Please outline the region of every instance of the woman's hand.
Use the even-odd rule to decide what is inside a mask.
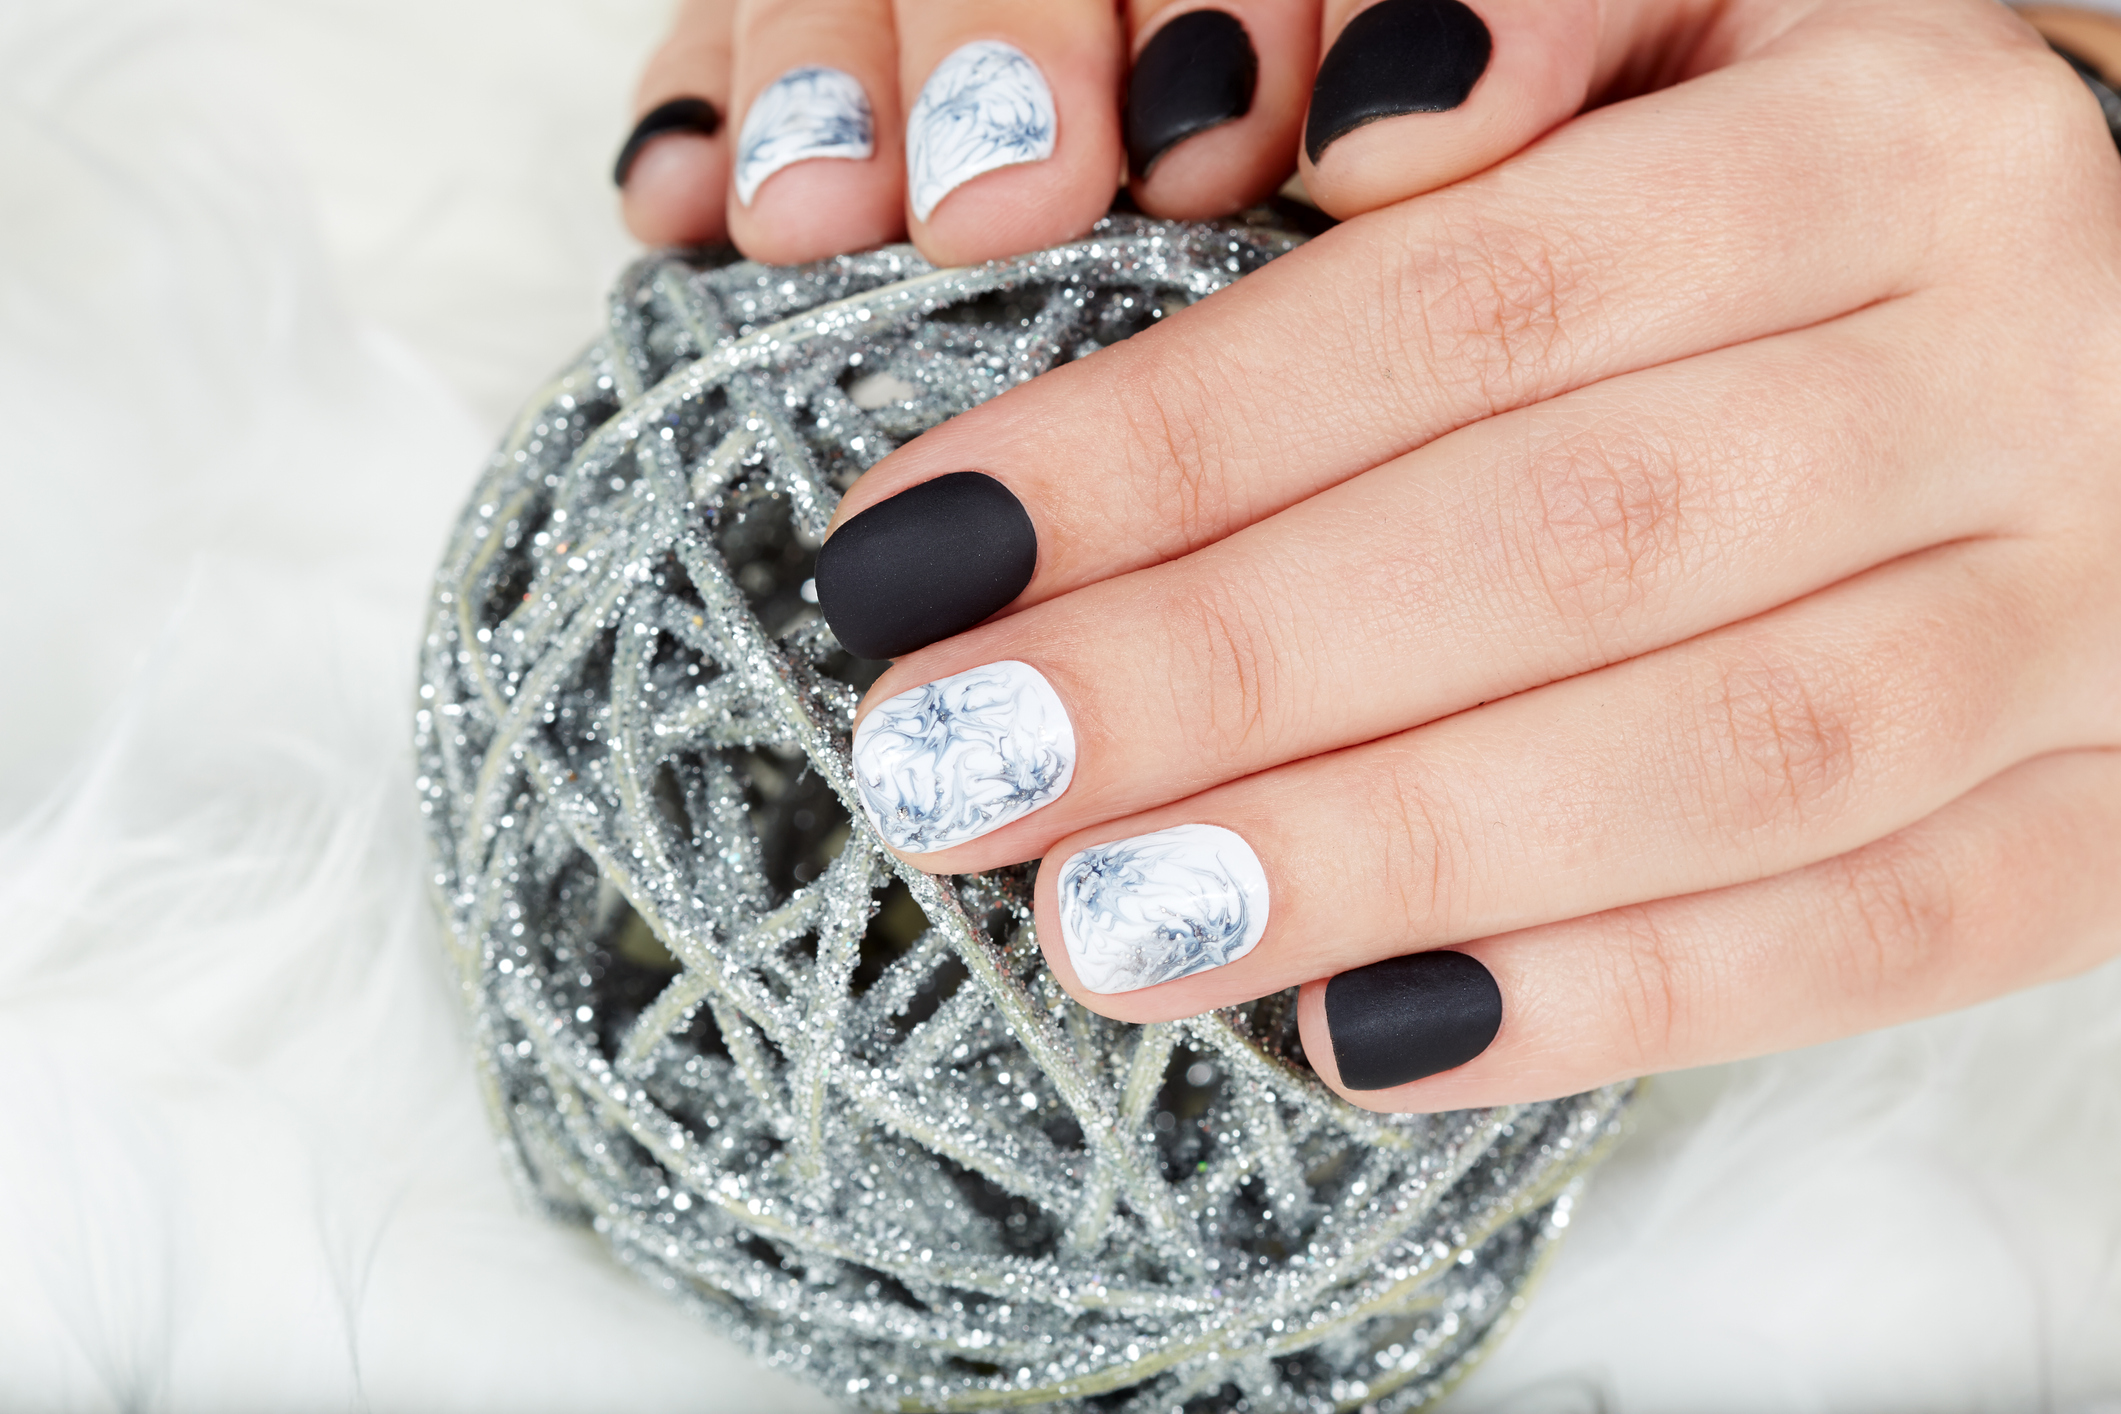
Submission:
[[[1533,1100],[1640,1073],[1786,1048],[1957,1006],[2092,966],[2121,944],[2121,166],[2090,94],[2009,11],[1971,0],[1745,0],[1714,6],[1651,0],[1605,7],[1607,29],[1541,51],[1566,92],[1650,91],[1598,108],[1477,178],[1358,217],[1150,332],[1012,392],[899,450],[852,490],[818,568],[822,608],[856,651],[903,652],[862,705],[855,762],[881,827],[923,868],[956,873],[1039,856],[1038,929],[1055,975],[1089,1007],[1141,1022],[1195,1013],[1301,983],[1304,1043],[1321,1075],[1364,1106],[1410,1111]],[[1374,170],[1436,114],[1381,121],[1305,160],[1309,186],[1345,212],[1381,190]]]

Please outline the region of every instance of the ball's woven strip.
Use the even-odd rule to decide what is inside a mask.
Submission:
[[[471,1015],[483,1089],[523,1184],[555,1213],[591,1221],[621,1257],[779,1363],[866,1407],[958,1409],[1052,1405],[1118,1410],[1408,1408],[1434,1395],[1492,1339],[1566,1216],[1581,1174],[1618,1131],[1625,1088],[1511,1109],[1390,1118],[1347,1106],[1302,1065],[1290,994],[1182,1022],[1126,1027],[1077,1007],[1046,974],[1031,930],[1028,868],[943,880],[898,865],[855,809],[846,739],[868,666],[847,658],[809,602],[810,564],[843,486],[905,439],[1042,371],[1130,335],[1294,246],[1295,238],[1258,223],[1178,226],[1116,216],[1075,245],[974,269],[934,271],[904,247],[785,270],[662,254],[639,263],[613,297],[608,332],[536,399],[489,465],[444,557],[426,643],[416,735],[438,896]]]

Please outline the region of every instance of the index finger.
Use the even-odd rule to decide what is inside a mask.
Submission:
[[[2024,129],[1985,122],[1984,91],[2008,91],[2022,110],[2026,63],[2055,68],[2055,126],[2077,118],[2067,72],[2007,13],[1965,3],[1957,26],[1895,24],[1891,7],[1838,23],[1832,45],[1806,42],[1802,25],[1748,59],[1675,88],[1588,114],[1480,178],[1352,220],[1148,332],[1035,380],[923,436],[878,464],[848,494],[817,566],[819,603],[844,645],[862,657],[895,657],[1015,607],[1187,553],[1468,423],[1617,374],[1808,325],[1902,293],[1952,217],[1952,185],[1923,180],[1919,151],[1854,133],[1830,105],[1790,105],[1788,93],[1844,83],[1851,64],[1874,52],[1866,71],[1926,76],[1923,89],[1888,96],[1920,114],[1933,152],[2024,141]],[[1791,189],[1808,192],[1804,241],[1791,241],[1784,206]],[[1942,74],[1967,98],[1940,121],[1928,98]],[[961,573],[966,544],[992,551],[993,573]],[[1740,121],[1763,110],[1782,115],[1775,126]],[[2054,198],[2028,185],[2022,210]],[[886,504],[924,482],[919,504]]]

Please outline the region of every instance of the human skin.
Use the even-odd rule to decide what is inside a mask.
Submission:
[[[1300,984],[1305,1050],[1324,1079],[1371,1109],[1426,1110],[1536,1100],[1626,1076],[1789,1048],[1960,1006],[2097,965],[2121,945],[2121,275],[2121,162],[2085,87],[2007,10],[1966,0],[1744,0],[1718,5],[1546,5],[1556,88],[1593,105],[1511,155],[1416,138],[1471,112],[1408,115],[1365,127],[1302,167],[1307,188],[1343,225],[1145,334],[1012,391],[895,452],[850,491],[837,524],[939,474],[978,469],[1009,487],[1037,527],[1037,571],[999,617],[900,658],[861,706],[991,662],[1027,662],[1051,683],[1073,723],[1078,755],[1065,794],[990,834],[912,861],[940,873],[982,869],[1199,822],[1236,832],[1260,857],[1274,906],[1259,946],[1230,964],[1124,994],[1084,989],[1059,936],[1053,866],[1040,870],[1038,928],[1055,976],[1090,1008],[1131,1021],[1174,1018]],[[1379,1091],[1341,1088],[1322,998],[1327,978],[1382,959],[1445,946],[1480,960],[1499,984],[1504,1017],[1491,1045],[1457,1068]]]

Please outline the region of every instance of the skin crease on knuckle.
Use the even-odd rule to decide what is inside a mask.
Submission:
[[[1379,254],[1384,260],[1373,336],[1397,367],[1415,372],[1417,382],[1462,393],[1472,406],[1460,409],[1454,427],[1561,392],[1574,361],[1571,329],[1595,312],[1604,275],[1586,252],[1568,248],[1558,227],[1543,231],[1507,225],[1495,213],[1455,198],[1428,222],[1404,224],[1395,231],[1399,241]]]

